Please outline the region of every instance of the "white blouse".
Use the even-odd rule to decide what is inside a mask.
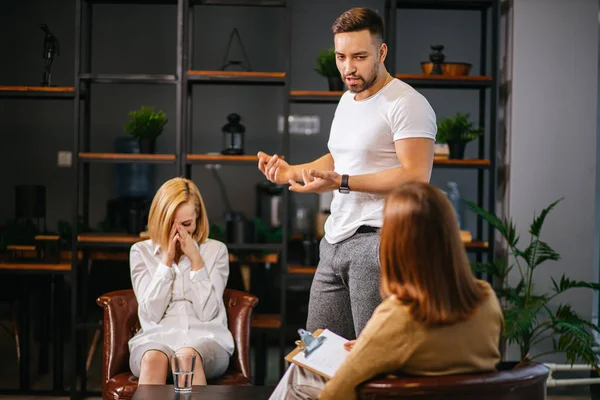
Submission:
[[[196,245],[205,264],[204,268],[192,272],[190,259],[186,255],[182,255],[178,263],[174,263],[170,268],[163,264],[160,247],[149,240],[136,243],[130,249],[130,263],[132,284],[139,305],[138,312],[141,328],[129,342],[130,353],[137,346],[151,342],[157,342],[169,346],[175,351],[183,347],[193,347],[206,338],[215,340],[231,355],[234,350],[233,338],[227,326],[227,318],[223,295],[229,273],[229,261],[227,247],[219,241],[208,239],[202,244]]]

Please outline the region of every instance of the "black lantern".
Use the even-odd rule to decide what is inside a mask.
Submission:
[[[221,153],[225,155],[244,155],[244,137],[245,127],[239,123],[241,118],[238,114],[233,113],[228,115],[228,123],[224,125],[222,129],[224,142],[224,146]]]

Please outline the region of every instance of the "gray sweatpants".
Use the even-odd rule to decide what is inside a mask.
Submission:
[[[328,243],[324,237],[320,244],[320,260],[311,287],[308,311],[307,330],[312,331],[320,328],[329,330],[349,340],[355,339],[360,333],[376,308],[382,300],[379,290],[380,286],[379,232],[375,233],[356,233],[351,237],[341,242],[334,244]]]

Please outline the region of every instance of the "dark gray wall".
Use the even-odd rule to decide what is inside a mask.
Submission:
[[[54,228],[58,219],[71,220],[73,169],[56,167],[57,150],[72,150],[72,105],[70,101],[24,100],[0,100],[0,167],[3,194],[0,198],[0,222],[14,214],[13,187],[19,183],[39,183],[48,186],[48,227]],[[175,68],[176,8],[171,6],[96,5],[93,24],[93,73],[173,73]],[[61,54],[53,64],[53,83],[60,85],[73,85],[74,0],[3,0],[0,15],[0,85],[36,85],[41,79],[43,34],[39,28],[40,23],[47,23],[61,41]],[[284,69],[285,29],[284,10],[231,7],[195,7],[194,68],[199,69],[219,69],[230,33],[235,26],[239,30],[254,70],[278,71]],[[246,142],[248,155],[261,150],[272,152],[279,150],[280,136],[276,131],[277,117],[282,111],[282,90],[275,87],[195,86],[194,91],[194,151],[202,153],[221,150],[221,128],[230,112],[240,113],[247,129]],[[448,61],[466,61],[474,64],[472,74],[479,74],[479,13],[466,11],[411,11],[397,12],[397,72],[420,73],[419,62],[428,60],[429,44],[443,43]],[[332,22],[340,13],[353,6],[369,6],[383,11],[383,1],[297,1],[293,2],[292,87],[298,90],[327,90],[326,81],[313,70],[316,52],[333,44],[329,29]],[[175,119],[175,87],[155,85],[94,85],[91,103],[92,151],[114,151],[114,140],[122,135],[127,113],[143,104],[162,108]],[[312,136],[292,136],[290,160],[304,163],[325,153],[329,127],[336,105],[293,105],[291,112],[298,114],[315,114],[321,116],[321,134]],[[227,186],[233,207],[251,216],[254,212],[254,184],[262,177],[254,167],[223,167],[220,172]],[[91,169],[91,221],[94,225],[105,216],[106,201],[116,195],[114,165],[94,164]],[[477,122],[478,95],[471,91],[422,90],[439,117],[453,115],[456,111],[470,112]],[[204,195],[211,218],[217,222],[224,209],[214,179],[204,167],[193,167],[193,176]],[[474,200],[476,195],[476,173],[472,171],[449,171],[435,170],[432,182],[441,185],[452,178],[458,182],[463,196]],[[168,124],[158,143],[158,152],[173,152],[175,121]],[[175,174],[174,166],[158,166],[157,185]],[[314,195],[293,196],[295,203],[314,204]],[[468,145],[468,156],[475,156],[476,142]],[[469,227],[474,230],[473,220],[469,218]]]

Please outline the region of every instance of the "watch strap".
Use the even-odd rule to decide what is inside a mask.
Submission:
[[[347,175],[342,175],[341,184],[338,190],[339,190],[340,193],[342,193],[346,194],[350,192],[350,189],[348,184],[349,176]]]

